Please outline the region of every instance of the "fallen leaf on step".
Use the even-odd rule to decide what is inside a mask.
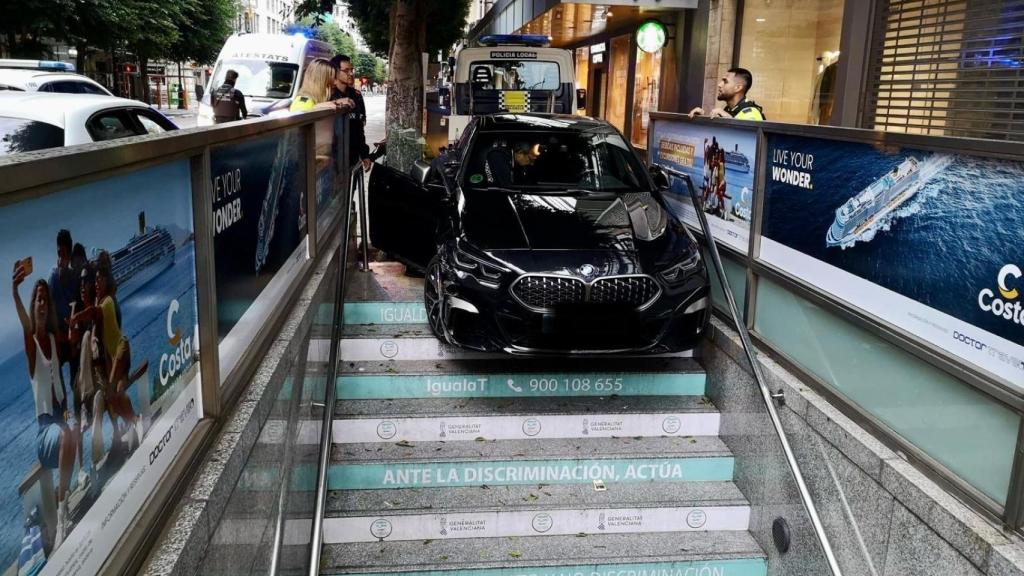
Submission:
[[[401,441],[394,443],[398,446],[405,447],[414,447],[414,445],[410,443],[410,442],[406,440]]]
[[[521,557],[521,553],[519,551],[513,550],[514,551],[509,551],[509,555],[514,558],[518,558]]]
[[[434,541],[430,539],[427,539],[423,541],[423,545],[428,545],[432,543]]]

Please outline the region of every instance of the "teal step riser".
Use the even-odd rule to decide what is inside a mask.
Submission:
[[[381,375],[348,375],[339,377],[336,388],[337,398],[343,400],[384,399],[471,398],[511,398],[607,396],[699,396],[705,393],[706,375],[702,373],[684,374],[658,373],[546,373],[444,374],[410,375],[395,374]]]
[[[763,559],[736,559],[731,560],[696,561],[690,562],[664,562],[644,564],[603,564],[548,567],[530,567],[474,570],[403,572],[394,572],[375,574],[368,574],[362,576],[767,576],[767,562]]]
[[[371,490],[382,489],[528,485],[541,484],[571,484],[592,485],[595,480],[602,480],[607,486],[616,483],[722,481],[733,481],[734,461],[733,457],[710,457],[706,458],[681,458],[503,461],[440,463],[339,464],[331,465],[328,476],[328,490]],[[239,482],[240,489],[253,491],[276,490],[278,469],[246,470]],[[299,466],[291,472],[291,489],[298,492],[311,491],[315,485],[316,469],[312,466]]]
[[[426,310],[422,302],[349,302],[344,304],[344,325],[371,324],[388,325],[403,324],[407,325],[418,324],[427,324]]]

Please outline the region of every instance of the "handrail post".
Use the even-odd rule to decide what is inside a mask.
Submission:
[[[336,399],[336,386],[339,361],[338,357],[343,323],[344,293],[351,229],[351,217],[355,188],[349,185],[347,201],[343,208],[342,235],[339,248],[337,284],[335,288],[333,314],[327,374],[318,461],[318,467],[315,504],[310,552],[309,576],[318,576],[322,543],[323,518],[326,510],[327,484],[332,443],[332,430],[334,406]]]
[[[773,400],[774,396],[768,387],[761,367],[758,362],[748,330],[745,323],[740,315],[711,230],[700,199],[689,175],[661,165],[653,164],[674,177],[678,178],[686,184],[717,275],[720,281],[731,315],[761,394],[777,436],[782,446],[787,462],[797,484],[802,503],[809,517],[814,531],[833,576],[842,576],[842,572],[820,518],[782,424]]]

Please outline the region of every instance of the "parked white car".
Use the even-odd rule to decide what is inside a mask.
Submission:
[[[5,68],[0,65],[0,91],[31,91],[113,96],[105,87],[88,77],[68,72],[17,68]]]
[[[43,149],[124,138],[141,135],[162,133],[179,129],[173,122],[144,103],[110,96],[29,92],[0,92],[0,156]]]

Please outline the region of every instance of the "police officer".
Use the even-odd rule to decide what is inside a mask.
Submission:
[[[242,93],[234,87],[239,74],[233,70],[228,70],[225,75],[224,83],[211,94],[211,100],[216,124],[234,121],[247,118],[247,111],[244,97]]]
[[[725,107],[713,109],[710,113],[710,117],[730,117],[743,120],[755,120],[762,121],[766,119],[762,108],[751,100],[747,100],[747,94],[752,85],[752,74],[744,68],[731,68],[720,80],[717,90],[717,100],[725,102]],[[697,107],[689,112],[690,119],[698,115],[706,115],[705,109]]]

